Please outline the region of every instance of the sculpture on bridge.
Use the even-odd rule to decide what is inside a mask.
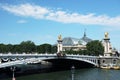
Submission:
[[[62,40],[62,36],[60,34],[58,37],[58,40]]]
[[[109,33],[107,32],[105,32],[105,38],[108,38]]]

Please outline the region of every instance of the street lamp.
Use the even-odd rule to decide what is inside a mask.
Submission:
[[[13,72],[12,76],[12,80],[16,80],[15,77],[14,73],[15,71],[15,66],[14,66],[12,67],[11,68],[12,72]]]
[[[71,68],[71,80],[74,80],[74,76],[75,68],[73,65]]]

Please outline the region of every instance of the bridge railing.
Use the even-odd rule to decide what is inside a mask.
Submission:
[[[0,52],[0,56],[56,56],[55,52],[54,54],[1,54]]]
[[[36,54],[38,53],[34,54],[4,54],[0,53],[0,57],[4,57],[15,56],[19,56],[17,57],[22,56],[57,56],[57,54],[56,53],[52,54]],[[99,56],[95,56],[83,55],[75,55],[73,54],[69,55],[71,54],[66,54],[67,57],[90,57],[88,58],[93,57],[91,58],[95,57],[95,58]]]

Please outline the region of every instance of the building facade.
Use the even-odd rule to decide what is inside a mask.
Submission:
[[[66,37],[62,39],[62,36],[61,35],[59,36],[58,37],[57,43],[58,41],[57,48],[57,52],[59,53],[61,51],[67,51],[71,50],[75,51],[84,50],[86,49],[86,44],[89,42],[93,41],[93,40],[87,37],[85,31],[83,37],[79,39],[77,38],[70,37]],[[110,39],[108,35],[109,35],[107,31],[104,35],[104,40],[103,38],[102,42],[104,49],[104,55],[102,55],[108,57],[115,54],[116,54],[114,48],[113,50],[110,42]]]
[[[78,51],[78,50],[82,50],[86,49],[86,45],[87,43],[92,41],[93,40],[87,37],[85,31],[83,37],[78,39],[79,38],[67,37],[66,37],[62,39],[62,36],[60,36],[62,35],[58,36],[58,41],[57,39],[58,42],[58,46],[57,44],[58,49],[57,52],[69,50]]]

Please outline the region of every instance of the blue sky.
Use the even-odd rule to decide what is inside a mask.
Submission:
[[[120,36],[120,0],[71,0],[0,0],[0,43],[9,44],[19,44],[20,42],[29,40],[33,41],[37,45],[45,43],[55,44],[57,39],[57,37],[60,33],[63,37],[70,37],[81,38],[83,35],[85,29],[86,29],[87,37],[88,37],[95,40],[101,40],[104,38],[104,34],[105,32],[109,32],[109,36],[111,39],[112,46],[117,48],[119,51],[120,47],[120,42],[119,44]]]

